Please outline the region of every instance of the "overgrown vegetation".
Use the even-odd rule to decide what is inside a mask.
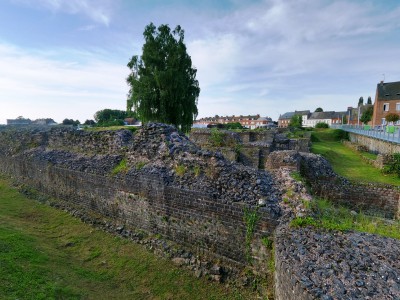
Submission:
[[[114,167],[112,171],[112,175],[116,175],[120,173],[125,173],[127,172],[129,168],[127,162],[127,161],[125,158],[121,160],[118,165]]]
[[[312,132],[312,141],[313,141],[311,150],[314,153],[323,155],[331,164],[335,172],[342,176],[352,180],[366,182],[375,182],[396,185],[400,185],[400,181],[396,175],[383,175],[380,170],[372,166],[362,159],[357,151],[349,148],[342,144],[341,140],[348,138],[348,133],[342,130],[328,129],[320,129]]]
[[[400,220],[394,221],[363,214],[362,212],[358,213],[343,206],[334,206],[330,201],[321,199],[316,199],[309,204],[314,217],[309,216],[305,217],[298,217],[292,220],[291,226],[295,227],[310,226],[332,230],[338,230],[342,231],[351,230],[370,233],[393,238],[400,239]]]
[[[140,170],[145,166],[146,166],[147,163],[143,161],[138,161],[140,162],[137,162],[135,166],[136,170]]]
[[[186,171],[186,166],[179,164],[180,165],[176,165],[174,169],[176,174],[181,177],[185,175]]]
[[[258,207],[258,206],[253,209],[252,209],[245,207],[244,210],[243,219],[245,223],[246,227],[245,245],[246,249],[246,258],[250,263],[252,258],[251,255],[251,244],[256,226],[257,221],[259,220]]]
[[[397,153],[393,154],[391,162],[386,165],[385,166],[382,171],[385,174],[396,174],[400,179],[400,153]]]
[[[157,257],[140,246],[133,243],[128,240],[113,236],[81,222],[67,213],[28,199],[9,186],[7,180],[0,179],[0,299],[157,299],[255,299],[255,295],[249,291],[228,289],[221,285],[212,283],[204,278],[197,279],[190,273],[175,266],[169,261]]]
[[[320,122],[316,124],[315,127],[315,128],[319,129],[317,128],[329,128],[329,125],[328,124],[323,122]]]
[[[224,141],[225,133],[216,128],[212,128],[211,131],[210,138],[210,142],[212,146],[217,147],[221,147],[224,145]]]

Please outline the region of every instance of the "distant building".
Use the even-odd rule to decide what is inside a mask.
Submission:
[[[396,82],[384,83],[382,80],[377,86],[373,113],[372,122],[373,126],[383,125],[387,124],[385,117],[390,113],[400,114],[400,82]],[[400,120],[395,124],[400,126]]]
[[[270,117],[262,117],[258,114],[256,115],[252,115],[242,116],[244,115],[236,116],[235,115],[229,116],[218,116],[202,118],[194,122],[193,127],[197,128],[206,127],[211,124],[221,124],[236,123],[240,123],[244,127],[252,129],[271,126],[274,123]]]
[[[22,117],[18,117],[17,119],[7,119],[7,125],[20,125],[18,126],[25,125],[23,126],[30,125],[55,125],[57,124],[53,119],[49,118],[43,118],[32,121],[30,119],[26,119]]]
[[[308,118],[310,114],[311,114],[309,110],[304,110],[306,111],[301,111],[287,112],[279,117],[278,122],[278,127],[283,128],[288,127],[290,123],[291,118],[295,115],[299,115],[302,116],[303,124],[304,122],[304,120]]]
[[[342,124],[346,115],[346,111],[340,112],[331,111],[328,111],[324,112],[315,112],[310,114],[308,118],[303,117],[302,127],[314,127],[319,123],[325,123],[329,125],[330,126],[333,124]]]
[[[22,117],[18,117],[17,119],[7,119],[7,125],[29,125],[33,122],[29,119],[26,119]]]

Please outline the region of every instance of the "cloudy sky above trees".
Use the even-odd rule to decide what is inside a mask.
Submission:
[[[129,70],[126,65],[132,55],[141,53],[144,27],[152,21],[156,26],[168,23],[172,29],[179,24],[184,28],[186,44],[194,66],[198,69],[198,78],[201,89],[198,105],[199,116],[259,114],[277,119],[279,115],[289,111],[322,108],[329,110],[343,111],[349,106],[356,106],[360,96],[374,98],[376,85],[381,80],[388,82],[400,80],[400,3],[396,0],[342,0],[270,0],[260,1],[226,0],[212,1],[118,0],[1,0],[0,5],[0,124],[5,123],[7,118],[22,116],[29,118],[52,118],[59,122],[66,118],[78,119],[82,122],[93,117],[94,112],[104,108],[125,109],[128,87],[125,81]]]

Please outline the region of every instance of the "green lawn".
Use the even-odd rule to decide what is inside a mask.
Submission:
[[[332,129],[325,129],[321,130],[312,131],[312,152],[314,153],[323,155],[332,165],[335,172],[351,180],[366,182],[375,182],[396,185],[400,185],[400,179],[395,175],[385,175],[378,169],[369,164],[363,160],[358,152],[343,145],[340,141],[340,132]]]
[[[74,218],[67,213],[26,198],[9,185],[7,180],[0,178],[0,299],[7,299],[251,299],[256,297],[246,291],[241,291],[242,295],[236,290],[228,290],[222,285],[195,278],[193,274],[176,267],[169,261],[160,258],[148,252],[141,246],[129,241],[109,234],[85,224]]]

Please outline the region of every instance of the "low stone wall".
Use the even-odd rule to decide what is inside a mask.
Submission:
[[[222,140],[221,145],[216,146],[213,141],[212,131],[208,129],[198,129],[192,131],[190,137],[191,140],[203,148],[219,151],[228,159],[235,162],[239,162],[244,165],[260,169],[264,169],[265,163],[269,154],[274,151],[293,150],[304,152],[309,152],[310,146],[310,138],[305,138],[293,139],[287,138],[285,134],[275,129],[260,131],[252,131],[236,132],[224,130],[218,130]]]
[[[319,155],[307,153],[301,153],[294,151],[282,151],[271,153],[266,164],[266,169],[273,170],[285,166],[300,172],[310,186],[312,194],[330,200],[334,203],[338,203],[359,211],[361,210],[368,213],[389,218],[400,218],[400,191],[399,187],[388,185],[373,183],[361,183],[351,182],[340,176],[335,173],[327,160]]]
[[[400,153],[400,144],[393,143],[381,140],[371,137],[349,132],[349,138],[351,142],[359,144],[364,146],[371,152],[377,153],[386,154]]]

